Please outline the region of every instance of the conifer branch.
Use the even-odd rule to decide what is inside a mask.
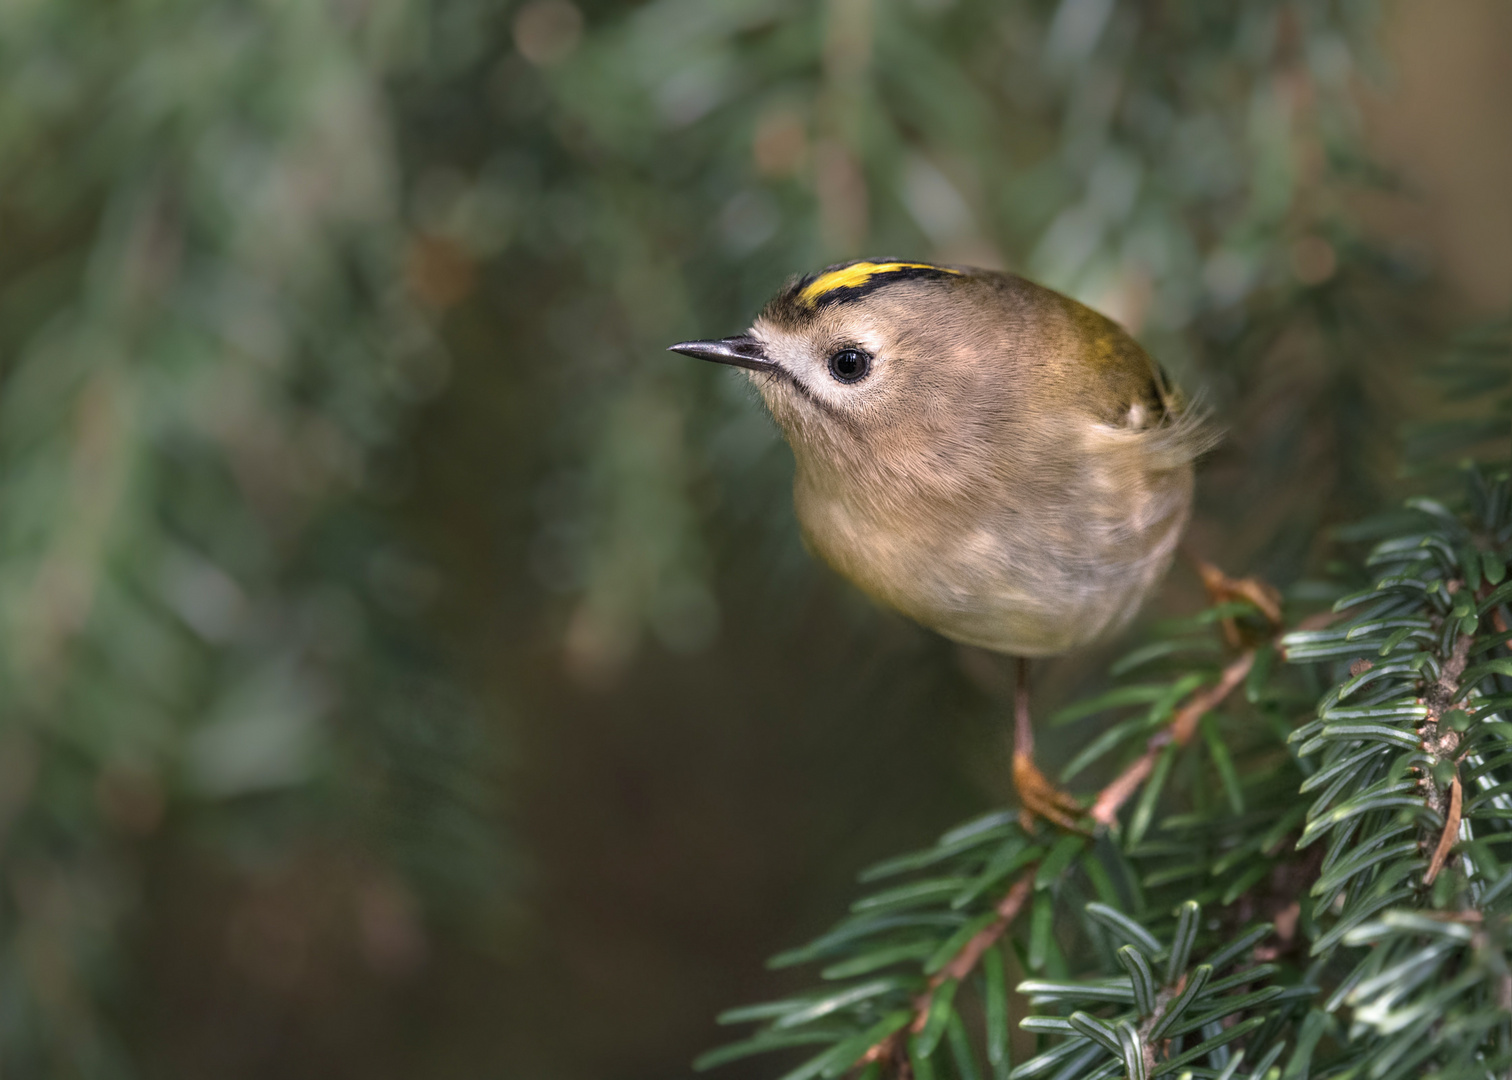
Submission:
[[[923,1031],[931,1013],[935,992],[948,981],[960,981],[973,971],[983,955],[1004,933],[1021,911],[1032,891],[1037,865],[1030,865],[1018,879],[996,907],[997,918],[973,935],[953,958],[928,981],[926,990],[915,999],[913,1006],[913,1018],[908,1025],[874,1044],[857,1060],[854,1067],[859,1067],[875,1062],[896,1062],[898,1077],[907,1077],[912,1074],[904,1048],[908,1034],[918,1035]]]
[[[1456,639],[1450,655],[1446,657],[1439,678],[1425,690],[1422,700],[1428,712],[1422,728],[1422,747],[1430,756],[1430,765],[1434,760],[1452,763],[1454,772],[1447,784],[1438,783],[1430,766],[1420,770],[1427,805],[1443,820],[1444,824],[1423,879],[1425,885],[1431,885],[1439,875],[1459,837],[1462,818],[1462,786],[1459,775],[1461,734],[1442,722],[1460,695],[1460,679],[1467,667],[1470,650],[1475,640],[1473,635],[1462,633]],[[1463,588],[1463,579],[1449,581],[1446,591],[1452,596]]]
[[[996,907],[998,917],[995,921],[972,937],[951,962],[931,980],[931,990],[947,979],[963,979],[974,969],[985,951],[1001,937],[1020,912],[1030,893],[1038,866],[1032,863]]]
[[[1444,827],[1428,868],[1424,876],[1424,885],[1431,885],[1442,869],[1459,835],[1462,818],[1462,784],[1457,773],[1450,782],[1449,805]]]
[[[1089,814],[1100,826],[1109,827],[1115,822],[1120,809],[1148,777],[1160,752],[1173,743],[1182,747],[1190,741],[1202,716],[1222,703],[1244,679],[1254,664],[1256,650],[1248,649],[1226,667],[1217,683],[1199,691],[1174,714],[1170,722],[1147,741],[1145,751],[1100,793]]]

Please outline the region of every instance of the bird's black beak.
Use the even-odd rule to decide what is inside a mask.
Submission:
[[[748,334],[743,334],[716,340],[683,342],[668,347],[670,351],[718,363],[760,371],[777,371],[777,365],[767,357],[763,343]]]

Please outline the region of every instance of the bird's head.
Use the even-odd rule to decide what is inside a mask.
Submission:
[[[844,263],[793,281],[767,305],[747,333],[719,340],[682,342],[671,347],[673,351],[746,369],[794,450],[801,469],[830,466],[852,474],[909,462],[920,464],[971,434],[976,414],[1004,407],[1015,395],[1002,378],[1002,366],[982,359],[1010,357],[1015,319],[1006,316],[998,296],[1000,276],[925,263],[882,260]]]

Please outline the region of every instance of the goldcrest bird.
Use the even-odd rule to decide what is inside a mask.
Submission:
[[[856,260],[789,282],[743,335],[671,345],[672,351],[745,369],[788,441],[795,457],[794,504],[807,547],[866,593],[951,639],[1019,657],[1014,776],[1025,810],[1069,826],[1080,805],[1049,783],[1033,764],[1025,659],[1053,655],[1109,637],[1127,625],[1170,565],[1192,504],[1194,460],[1210,442],[1205,424],[1182,401],[1144,350],[1115,323],[1065,296],[1010,273],[914,262]]]

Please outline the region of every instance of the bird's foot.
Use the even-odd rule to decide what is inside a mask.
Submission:
[[[1276,588],[1263,580],[1255,577],[1232,578],[1216,566],[1201,559],[1194,559],[1196,569],[1213,604],[1217,605],[1239,601],[1247,602],[1255,607],[1270,625],[1272,634],[1282,627],[1281,594]],[[1222,619],[1222,626],[1225,637],[1231,647],[1238,648],[1245,643],[1244,634],[1233,617]]]
[[[1020,821],[1026,831],[1032,831],[1036,817],[1041,817],[1062,828],[1076,832],[1086,832],[1079,822],[1085,811],[1075,798],[1051,782],[1037,767],[1031,755],[1015,751],[1012,764],[1013,780],[1021,802]]]

